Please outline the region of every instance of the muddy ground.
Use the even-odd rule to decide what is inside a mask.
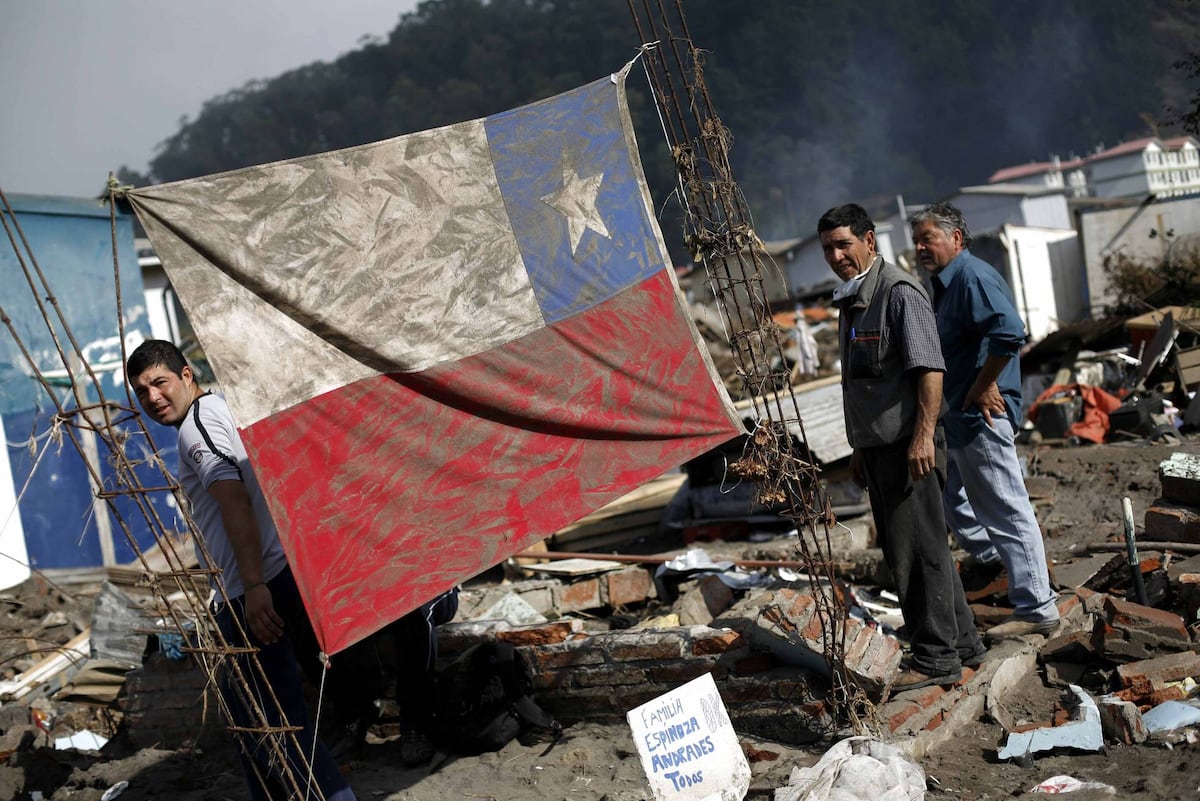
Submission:
[[[398,739],[371,735],[364,751],[343,766],[359,798],[392,801],[569,799],[573,801],[634,801],[651,797],[626,727],[582,724],[569,727],[554,746],[525,747],[514,741],[500,751],[470,758],[439,754],[428,767],[405,770],[400,764]],[[1200,746],[1180,742],[1174,745],[1108,746],[1102,754],[1056,753],[1022,764],[997,761],[996,754],[1003,731],[985,719],[974,722],[948,745],[931,752],[921,763],[931,786],[927,798],[977,800],[1041,796],[1025,794],[1035,784],[1060,773],[1113,786],[1117,797],[1156,801],[1200,795]],[[0,768],[0,798],[28,799],[36,792],[49,801],[94,801],[119,780],[130,782],[120,798],[129,800],[212,801],[248,798],[240,772],[229,748],[219,743],[204,751],[129,750],[118,736],[101,752],[56,751],[44,746],[45,736],[31,742],[6,744],[13,751]],[[1043,446],[1025,450],[1034,474],[1056,479],[1053,501],[1038,504],[1050,558],[1061,563],[1086,552],[1088,544],[1120,536],[1122,496],[1131,497],[1137,522],[1159,494],[1157,465],[1174,451],[1200,453],[1200,439],[1193,437],[1176,446],[1152,446],[1141,443],[1067,448]],[[754,772],[749,798],[769,799],[794,767],[815,763],[825,747],[801,749],[752,738],[743,738]],[[77,609],[37,609],[39,624],[22,644],[7,635],[0,643],[0,671],[9,674],[29,645],[68,638],[82,615]],[[1062,691],[1039,682],[1026,682],[1009,706],[1034,717],[1041,708],[1048,719]],[[106,720],[102,712],[76,709],[76,725],[102,729]],[[1079,800],[1112,796],[1083,791],[1071,797]]]

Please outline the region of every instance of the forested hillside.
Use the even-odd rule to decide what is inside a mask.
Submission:
[[[999,167],[1086,151],[1152,132],[1169,106],[1188,107],[1190,77],[1170,68],[1200,41],[1200,4],[1191,0],[862,0],[853,4],[806,0],[684,0],[694,42],[707,51],[707,79],[719,113],[734,135],[734,169],[755,213],[758,232],[766,239],[805,234],[822,210],[838,202],[904,195],[912,202],[935,199],[961,185],[982,182]],[[316,63],[215,97],[157,149],[146,180],[162,182],[371,141],[488,114],[554,94],[615,70],[632,57],[640,43],[624,0],[426,0],[390,32],[331,63]],[[671,168],[642,74],[630,78],[631,98],[652,189],[662,203],[672,188]]]

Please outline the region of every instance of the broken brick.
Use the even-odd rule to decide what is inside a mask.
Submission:
[[[1136,705],[1128,701],[1110,696],[1105,696],[1098,699],[1098,704],[1103,734],[1106,739],[1119,741],[1127,745],[1131,745],[1144,742],[1149,734]]]
[[[1200,510],[1159,499],[1146,510],[1144,521],[1144,535],[1147,540],[1185,542],[1195,543],[1200,541]]]
[[[603,605],[600,589],[600,580],[596,578],[589,578],[562,585],[556,589],[555,607],[561,613],[594,609]]]
[[[1186,644],[1189,638],[1182,618],[1174,613],[1126,601],[1110,596],[1105,603],[1105,610],[1109,625],[1117,628],[1134,629],[1165,639],[1181,641]]]
[[[1190,650],[1146,660],[1120,665],[1116,670],[1123,688],[1144,688],[1146,692],[1163,688],[1166,684],[1192,677],[1200,676],[1200,654]]]
[[[922,707],[914,701],[908,700],[892,700],[878,709],[880,717],[886,721],[889,731],[895,732],[916,713],[921,711]]]
[[[697,636],[692,641],[692,654],[699,656],[717,654],[739,649],[746,646],[746,642],[740,633],[732,630],[714,630],[713,634]]]
[[[609,607],[623,607],[645,602],[647,599],[656,596],[650,571],[638,566],[631,566],[620,570],[608,573],[603,576],[603,599]]]
[[[496,632],[494,636],[497,641],[509,643],[515,646],[544,645],[564,642],[583,630],[579,621],[556,621],[522,628]]]
[[[1083,631],[1075,631],[1068,634],[1057,636],[1047,641],[1042,648],[1040,653],[1043,660],[1049,662],[1060,662],[1085,663],[1092,661],[1096,655],[1090,633]]]
[[[752,643],[775,654],[785,661],[827,673],[824,655],[825,632],[819,615],[814,614],[814,602],[794,589],[781,589],[772,594],[765,602],[749,633]],[[852,679],[870,693],[880,693],[899,665],[901,654],[899,642],[853,618],[841,621],[847,646],[845,667]],[[786,612],[795,610],[801,614],[800,620],[790,617]],[[867,637],[863,643],[856,645],[858,637]]]

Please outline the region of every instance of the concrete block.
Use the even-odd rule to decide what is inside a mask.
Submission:
[[[1018,718],[1004,705],[1004,699],[1012,697],[1012,693],[1033,674],[1038,659],[1035,653],[1020,653],[1004,659],[997,664],[985,692],[985,709],[990,717],[1007,731],[1013,731]]]
[[[1087,557],[1081,558],[1067,563],[1057,564],[1051,568],[1051,577],[1056,587],[1060,589],[1071,589],[1087,585],[1089,581],[1108,570],[1115,563],[1123,563],[1125,557],[1121,554],[1098,554]]]
[[[1177,503],[1200,507],[1200,456],[1182,453],[1176,453],[1159,464],[1159,474],[1163,495],[1167,499]]]
[[[543,615],[554,616],[554,590],[561,584],[555,579],[530,579],[502,584],[481,589],[462,589],[459,594],[459,610],[455,618],[460,621],[468,621],[477,620],[482,613],[496,605],[506,595],[515,594],[532,607]]]
[[[682,594],[676,605],[682,625],[708,625],[713,621],[714,617],[725,611],[733,602],[733,591],[716,576],[703,576]]]

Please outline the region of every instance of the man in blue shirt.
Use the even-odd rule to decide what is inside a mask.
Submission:
[[[1014,438],[1020,414],[1021,387],[1018,352],[1025,339],[1025,329],[1001,274],[966,250],[971,238],[961,211],[947,203],[936,203],[909,218],[918,263],[932,274],[935,316],[946,367],[943,388],[948,407],[943,419],[950,463],[944,495],[946,518],[963,547],[982,561],[1001,560],[1009,575],[1009,599],[1015,615],[984,632],[991,640],[1050,633],[1058,627],[1059,614],[1050,584],[1042,535],[1026,490]]]

